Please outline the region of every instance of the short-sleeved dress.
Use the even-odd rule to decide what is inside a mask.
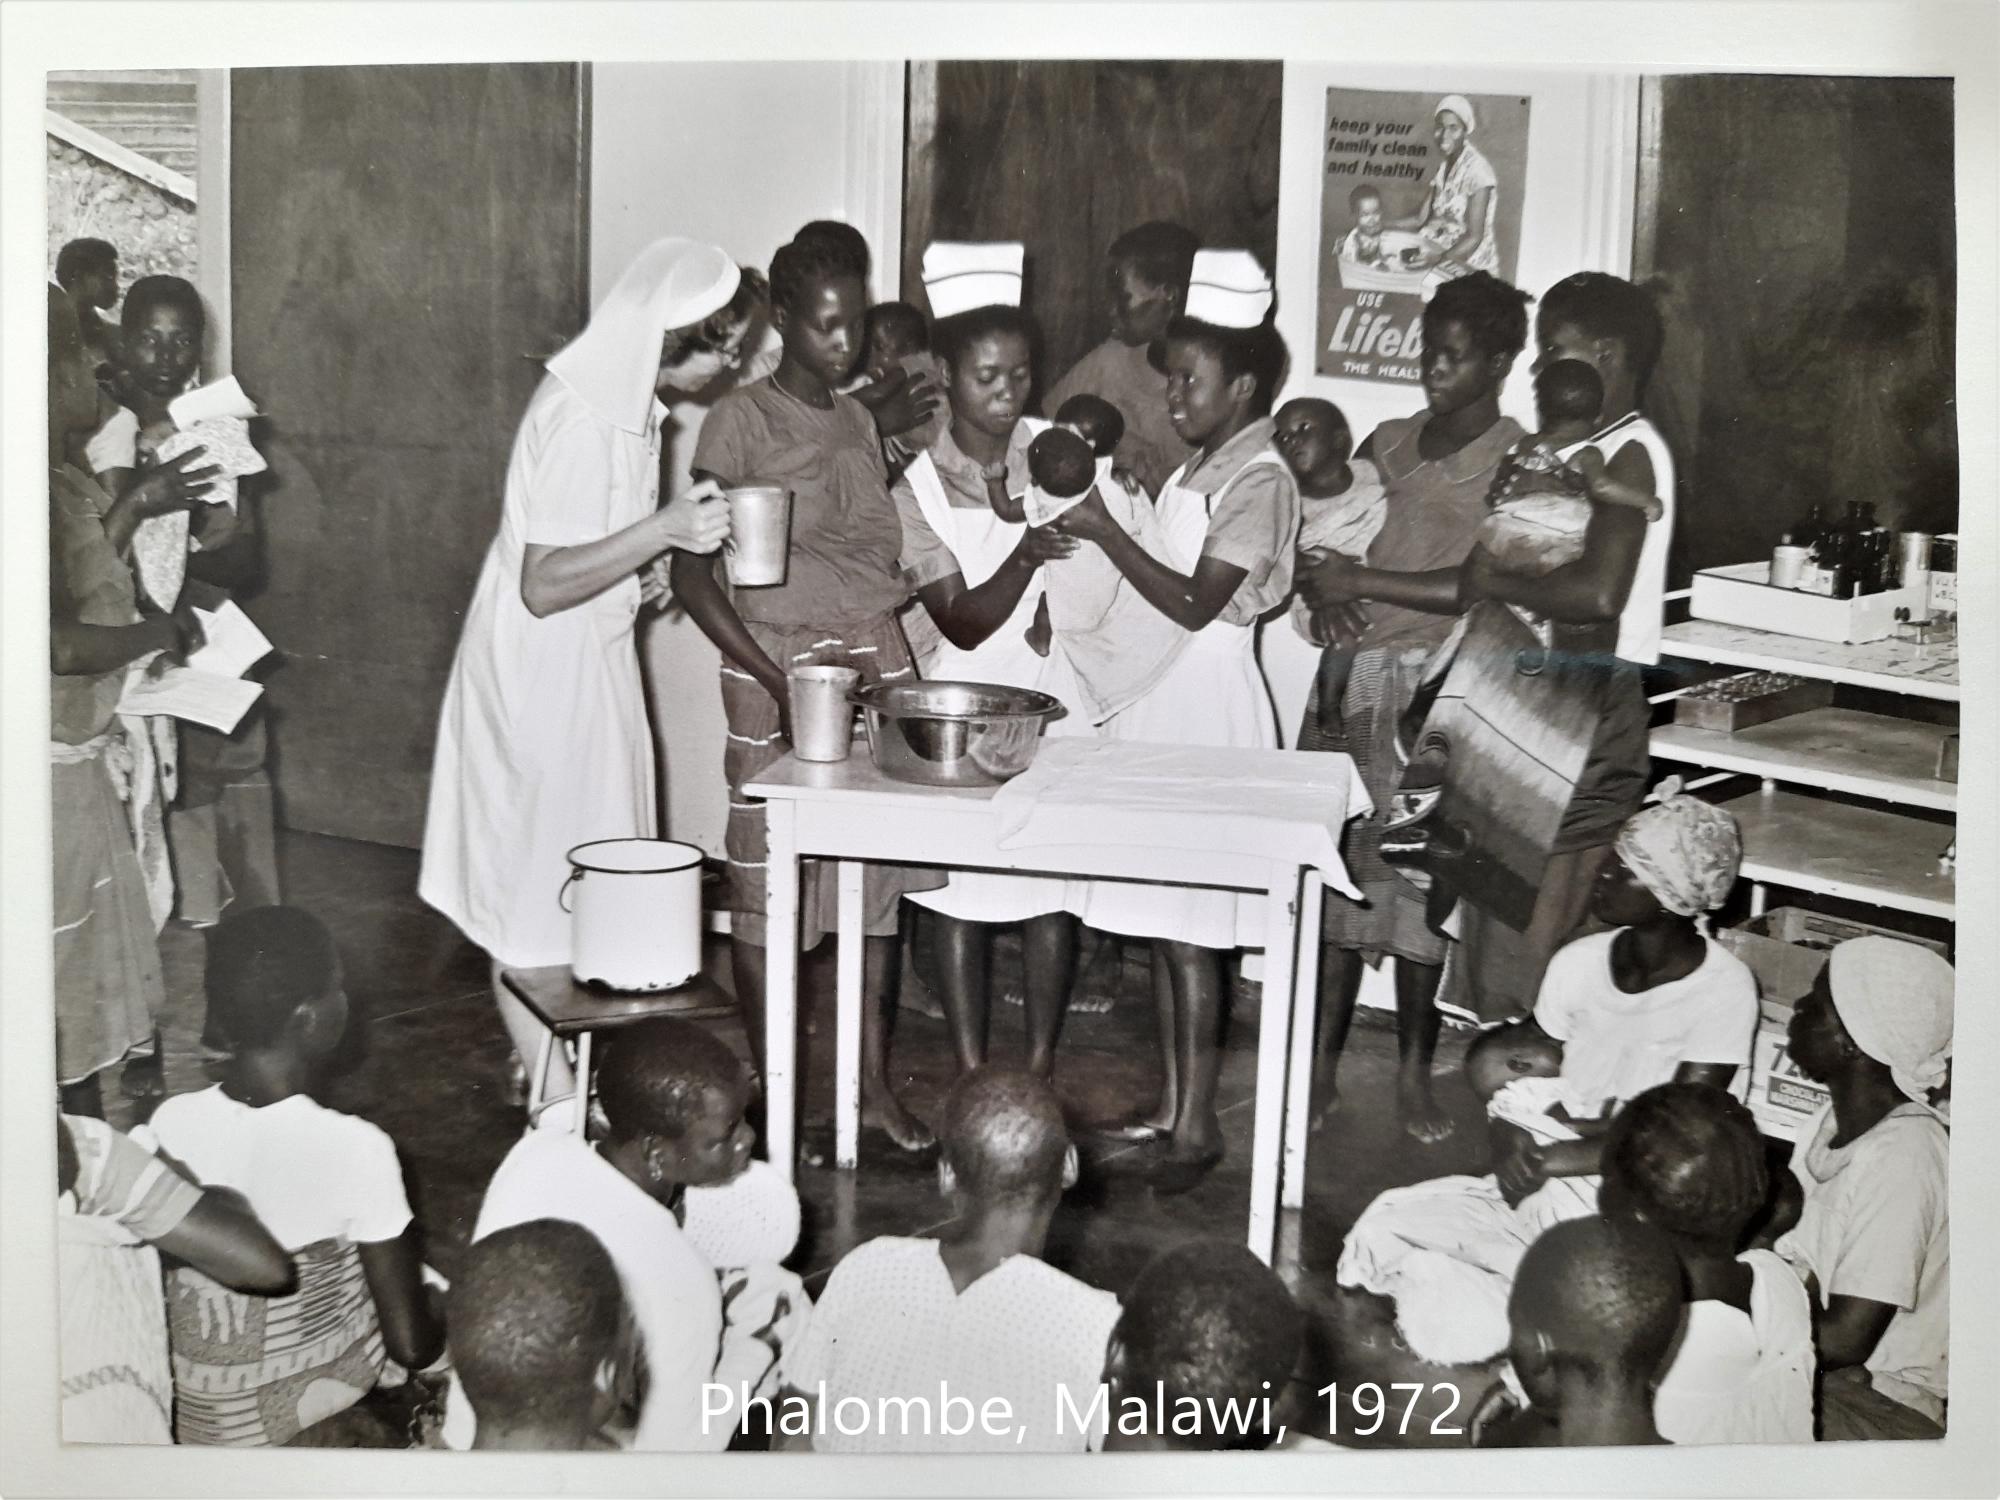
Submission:
[[[873,418],[857,400],[835,392],[825,409],[798,400],[767,377],[729,391],[709,412],[698,439],[692,467],[728,486],[756,483],[780,484],[791,493],[791,523],[786,578],[780,585],[735,588],[732,603],[752,638],[781,671],[811,664],[856,669],[863,685],[915,677],[907,641],[895,614],[912,593],[899,564],[903,536]],[[725,658],[720,669],[727,737],[723,763],[730,799],[726,842],[733,937],[761,946],[765,939],[767,848],[763,802],[744,796],[745,783],[782,756],[778,706],[761,684]],[[943,885],[942,871],[872,863],[865,867],[863,925],[870,937],[897,933],[901,895]],[[801,874],[801,942],[809,948],[832,927],[836,899],[834,863],[805,860]]]
[[[360,1259],[360,1246],[394,1240],[408,1228],[412,1216],[394,1143],[378,1126],[297,1094],[261,1107],[243,1103],[217,1087],[168,1099],[139,1133],[209,1186],[235,1190],[297,1264],[294,1290],[269,1297],[235,1292],[186,1265],[169,1273],[167,1302],[176,1387],[175,1438],[185,1445],[278,1446],[354,1405],[377,1383],[388,1364],[377,1308]]]
[[[1483,189],[1491,191],[1480,240],[1462,260],[1466,270],[1499,274],[1499,261],[1495,231],[1498,202],[1498,180],[1487,158],[1468,140],[1455,160],[1440,165],[1432,181],[1431,215],[1420,234],[1440,249],[1449,247],[1465,233],[1472,198]]]
[[[516,967],[559,965],[571,959],[570,919],[558,903],[571,847],[593,840],[656,835],[653,752],[633,631],[641,600],[637,577],[628,577],[575,607],[536,618],[521,599],[522,568],[528,545],[566,547],[598,541],[643,519],[657,507],[661,408],[657,402],[643,434],[616,429],[552,375],[544,378],[521,423],[510,458],[499,530],[488,551],[469,607],[440,717],[425,831],[419,895],[498,961]]]
[[[1099,1446],[1103,1433],[1094,1411],[1107,1345],[1120,1313],[1117,1299],[1030,1256],[1013,1255],[959,1292],[936,1240],[885,1236],[858,1246],[835,1266],[787,1373],[788,1384],[817,1397],[823,1382],[827,1434],[814,1436],[814,1451],[845,1453],[1080,1453]],[[967,1401],[976,1415],[994,1401],[1006,1402],[1007,1420],[970,1426],[959,1407],[950,1432],[943,1430],[942,1400]],[[843,1402],[848,1431],[835,1426],[833,1409]],[[850,1418],[864,1406],[870,1419],[857,1425]]]
[[[51,761],[54,996],[58,1079],[77,1083],[123,1057],[150,1037],[165,998],[153,907],[149,900],[149,871],[172,892],[156,786],[145,728],[121,724],[115,713],[130,667],[91,676],[51,675]],[[111,543],[101,522],[111,497],[80,470],[67,466],[51,471],[51,565],[63,578],[81,624],[111,627],[132,625],[139,619],[133,574]]]
[[[61,1404],[62,1439],[72,1443],[171,1443],[173,1388],[159,1254],[150,1243],[173,1231],[200,1200],[200,1191],[143,1147],[96,1118],[63,1116],[58,1127],[68,1132],[78,1163],[77,1181],[58,1201]]]

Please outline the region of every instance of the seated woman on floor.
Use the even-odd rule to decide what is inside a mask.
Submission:
[[[1350,1232],[1339,1263],[1338,1280],[1396,1300],[1398,1326],[1411,1351],[1425,1360],[1470,1363],[1505,1346],[1507,1292],[1524,1251],[1550,1225],[1595,1212],[1605,1128],[1617,1106],[1656,1084],[1679,1080],[1745,1092],[1757,1012],[1756,984],[1748,968],[1706,934],[1701,915],[1721,904],[1734,882],[1741,857],[1740,835],[1729,813],[1678,792],[1669,781],[1659,802],[1628,819],[1595,891],[1595,914],[1613,929],[1568,944],[1550,964],[1532,1020],[1518,1023],[1562,1044],[1560,1075],[1511,1081],[1489,1102],[1495,1172],[1487,1177],[1450,1176],[1391,1190],[1374,1200]]]
[[[1687,1284],[1687,1316],[1672,1357],[1659,1375],[1653,1403],[1660,1435],[1675,1444],[1812,1442],[1814,1436],[1812,1316],[1808,1299],[1789,1267],[1767,1249],[1740,1251],[1752,1222],[1765,1208],[1769,1186],[1763,1142],[1750,1110],[1721,1091],[1700,1084],[1670,1083],[1647,1090],[1625,1107],[1607,1135],[1599,1209],[1610,1220],[1643,1223],[1662,1233],[1679,1259]]]
[[[1827,1084],[1831,1101],[1798,1137],[1774,1227],[1776,1252],[1792,1264],[1818,1302],[1821,1437],[1825,1440],[1942,1438],[1945,1430],[1949,1369],[1949,1128],[1931,1097],[1947,1080],[1952,1041],[1954,973],[1943,957],[1910,943],[1869,935],[1837,946],[1811,993],[1795,1006],[1789,1030],[1791,1056],[1805,1076]]]
[[[816,1403],[808,1443],[792,1422],[780,1421],[789,1446],[838,1453],[1080,1453],[1099,1444],[1103,1431],[1091,1419],[1110,1336],[1119,1318],[1118,1298],[1047,1264],[1041,1257],[1062,1192],[1076,1182],[1077,1160],[1058,1099],[1048,1081],[1024,1071],[982,1067],[961,1075],[946,1101],[937,1179],[956,1216],[932,1237],[879,1236],[853,1249],[833,1268],[806,1334],[787,1364],[785,1410],[795,1413]],[[971,1423],[965,1412],[988,1412],[997,1402],[1011,1413],[1005,1423]],[[842,1425],[841,1413],[861,1407],[870,1415],[857,1431]],[[954,1419],[940,1406],[945,1394],[970,1404]]]
[[[736,1414],[722,1421],[705,1406],[705,1386],[769,1396],[783,1377],[787,1353],[806,1328],[812,1305],[797,1277],[781,1265],[796,1245],[800,1222],[797,1194],[772,1165],[750,1160],[755,1137],[745,1118],[751,1083],[742,1062],[718,1036],[693,1021],[668,1016],[617,1030],[604,1047],[595,1085],[610,1131],[597,1147],[568,1132],[532,1129],[505,1157],[488,1185],[472,1237],[475,1244],[511,1226],[549,1218],[578,1225],[596,1236],[620,1275],[646,1374],[628,1444],[635,1451],[723,1451],[736,1431]],[[482,1432],[462,1378],[453,1378],[442,1438],[454,1450],[477,1446]]]

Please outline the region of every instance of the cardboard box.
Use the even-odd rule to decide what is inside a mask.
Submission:
[[[1770,585],[1768,561],[1701,570],[1694,574],[1688,609],[1694,617],[1811,639],[1856,644],[1887,638],[1896,630],[1898,609],[1906,611],[1904,618],[1924,618],[1929,610],[1926,587],[1901,588],[1845,599]]]
[[[1791,1141],[1827,1100],[1827,1090],[1801,1074],[1789,1057],[1787,1030],[1793,1005],[1811,990],[1834,945],[1865,934],[1889,936],[1947,954],[1946,945],[1887,928],[1796,908],[1780,907],[1739,927],[1717,931],[1717,940],[1751,968],[1760,989],[1760,1021],[1754,1042],[1748,1103],[1762,1130],[1768,1135]]]
[[[1674,700],[1674,723],[1705,730],[1733,733],[1809,710],[1831,705],[1834,685],[1828,681],[1767,672],[1754,671],[1734,674],[1687,690]]]

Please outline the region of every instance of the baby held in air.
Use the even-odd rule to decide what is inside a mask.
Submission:
[[[1072,556],[1044,563],[1045,597],[1030,637],[1045,654],[1051,637],[1061,645],[1075,671],[1082,706],[1093,724],[1101,723],[1140,698],[1159,681],[1185,646],[1189,634],[1136,593],[1100,547],[1083,545]],[[1096,490],[1113,519],[1149,552],[1171,562],[1149,498],[1137,482],[1114,469],[1111,456],[1125,428],[1122,415],[1113,404],[1088,394],[1064,402],[1053,425],[1036,436],[1029,450],[1030,486],[1021,501],[1025,521],[1034,526],[1049,524]]]

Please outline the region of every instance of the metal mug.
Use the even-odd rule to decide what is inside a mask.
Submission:
[[[859,681],[859,672],[852,668],[823,666],[794,667],[788,674],[793,753],[800,761],[835,762],[847,760],[852,742],[854,715],[849,696]]]
[[[724,554],[730,583],[740,587],[781,585],[786,579],[789,547],[790,493],[784,487],[771,485],[747,485],[724,490],[730,511],[731,530]]]

